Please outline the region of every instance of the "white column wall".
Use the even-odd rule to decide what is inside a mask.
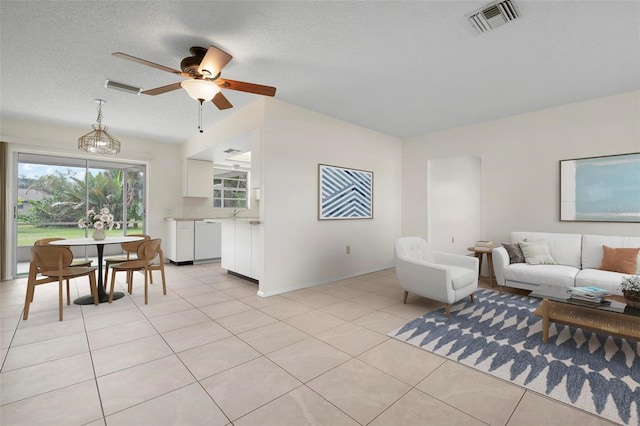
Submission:
[[[262,207],[264,211],[264,268],[260,287],[261,295],[270,295],[327,282],[389,267],[394,264],[393,243],[399,235],[401,190],[400,173],[400,140],[396,138],[367,129],[318,113],[273,99],[268,99],[266,103],[262,151]],[[318,221],[318,163],[372,171],[374,175],[374,219]],[[351,254],[346,254],[346,245],[351,246]]]

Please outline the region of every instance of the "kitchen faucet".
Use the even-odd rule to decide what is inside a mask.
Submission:
[[[232,214],[233,217],[235,218],[238,214],[242,212],[242,210],[234,209],[233,213]]]

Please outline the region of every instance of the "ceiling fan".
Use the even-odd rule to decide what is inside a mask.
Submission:
[[[276,91],[275,87],[221,78],[221,71],[233,58],[230,54],[212,45],[208,49],[197,46],[190,47],[191,56],[182,59],[179,70],[168,67],[130,55],[120,52],[115,52],[111,55],[187,78],[180,82],[143,91],[141,93],[154,96],[173,91],[182,88],[194,99],[202,103],[211,100],[218,109],[225,110],[233,106],[219,89],[227,89],[274,97]]]

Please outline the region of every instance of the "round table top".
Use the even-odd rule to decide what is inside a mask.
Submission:
[[[468,250],[476,253],[492,253],[494,247],[492,246],[490,247],[469,247]]]
[[[68,239],[52,241],[48,244],[54,245],[73,246],[82,246],[100,244],[117,244],[125,242],[131,242],[141,240],[143,240],[143,237],[137,236],[109,236],[102,240],[95,240],[92,238],[82,238]]]

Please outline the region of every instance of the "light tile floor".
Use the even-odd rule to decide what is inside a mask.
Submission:
[[[136,275],[133,295],[101,306],[65,306],[63,323],[57,320],[57,284],[39,286],[27,321],[21,320],[25,290],[25,278],[0,283],[0,359],[0,425],[20,425],[296,425],[506,425],[603,425],[609,422],[504,381],[387,337],[387,333],[441,304],[412,295],[405,306],[392,269],[266,298],[256,296],[257,286],[228,274],[217,263],[188,266],[166,265],[168,294],[163,297],[159,283],[151,286],[149,304],[144,306],[142,275]],[[74,296],[88,294],[88,284],[80,279],[72,283]]]

